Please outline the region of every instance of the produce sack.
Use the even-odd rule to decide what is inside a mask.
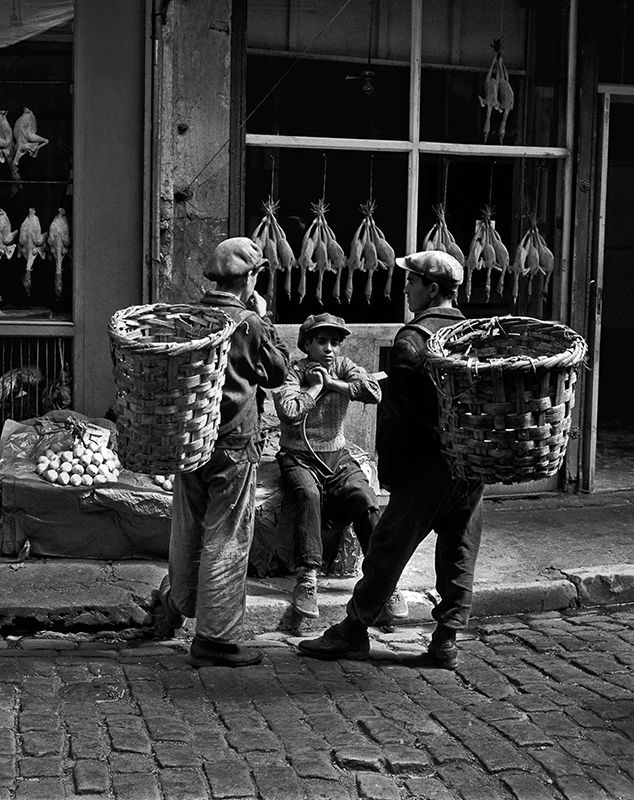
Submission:
[[[154,483],[150,477],[122,469],[115,481],[80,486],[52,484],[36,473],[37,459],[49,449],[71,448],[81,431],[88,439],[103,442],[116,451],[115,425],[104,418],[90,419],[76,412],[58,410],[34,419],[19,422],[6,420],[0,436],[0,492],[1,498],[0,555],[15,557],[27,553],[39,556],[112,560],[135,559],[166,559],[168,555],[172,496]]]

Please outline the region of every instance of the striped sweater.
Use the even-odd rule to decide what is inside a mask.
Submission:
[[[293,362],[283,385],[273,392],[273,399],[280,422],[280,449],[285,450],[309,450],[302,434],[302,422],[306,417],[306,434],[312,448],[317,452],[332,452],[345,447],[344,424],[349,402],[358,401],[368,404],[378,404],[381,399],[381,390],[378,382],[346,356],[339,356],[329,371],[334,377],[350,385],[350,398],[336,391],[326,391],[315,400],[308,394],[304,385],[304,374],[310,359],[302,358]]]

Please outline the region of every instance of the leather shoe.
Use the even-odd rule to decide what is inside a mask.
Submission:
[[[203,639],[195,636],[190,647],[189,659],[191,664],[196,668],[216,666],[237,667],[255,665],[262,661],[262,653],[254,648],[241,647],[237,644]]]
[[[367,630],[362,624],[347,618],[343,622],[335,624],[326,630],[323,635],[314,639],[301,640],[298,644],[298,648],[301,654],[324,660],[333,660],[341,658],[346,658],[356,660],[363,660],[369,658],[370,646]]]
[[[458,659],[458,649],[454,641],[450,640],[440,641],[436,641],[432,638],[427,650],[427,654],[433,665],[443,669],[452,670],[456,670]]]
[[[158,596],[159,602],[158,606],[155,610],[154,623],[155,633],[161,638],[173,638],[176,630],[182,627],[185,623],[185,617],[173,608],[169,601],[170,586],[169,575],[166,573],[158,589]]]

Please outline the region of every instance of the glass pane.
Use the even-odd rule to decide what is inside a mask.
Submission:
[[[325,182],[326,220],[347,258],[353,237],[363,218],[359,207],[370,198],[370,181],[376,208],[372,218],[398,256],[405,248],[407,180],[407,157],[402,154],[376,154],[354,152],[283,149],[247,147],[246,207],[247,233],[252,236],[263,214],[262,203],[271,195],[280,202],[277,217],[297,260],[300,256],[303,234],[316,216],[312,207],[324,194],[324,163],[326,167]],[[322,302],[317,299],[319,276],[318,270],[306,272],[306,291],[302,300],[300,289],[301,271],[298,267],[291,271],[290,297],[287,292],[285,271],[276,271],[274,290],[269,283],[269,272],[262,274],[258,290],[272,298],[275,321],[282,323],[300,323],[308,314],[326,311],[340,315],[349,323],[401,322],[404,314],[403,273],[397,269],[393,272],[390,299],[385,296],[388,271],[379,268],[368,283],[368,273],[357,271],[352,272],[352,292],[349,300],[346,296],[348,268],[342,270],[338,302],[333,295],[336,282],[335,272],[326,272],[323,277]],[[369,302],[365,291],[371,293]]]
[[[362,138],[406,139],[408,135],[409,100],[409,46],[410,4],[360,0],[349,3],[340,15],[341,2],[309,2],[272,9],[271,4],[260,0],[251,0],[248,5],[247,131],[251,133]]]
[[[558,162],[516,159],[454,158],[450,160],[429,156],[421,159],[420,168],[419,213],[417,233],[418,248],[425,249],[425,238],[438,222],[437,207],[443,206],[446,226],[465,258],[465,282],[459,291],[458,302],[467,317],[487,317],[512,313],[547,318],[551,313],[561,237],[555,223],[557,212],[555,194]],[[477,223],[486,218],[485,210],[490,210],[490,218],[497,233],[508,253],[509,267],[514,262],[518,245],[529,230],[533,219],[545,245],[556,256],[548,281],[542,269],[548,270],[548,255],[540,252],[540,259],[530,275],[519,276],[514,290],[515,273],[508,268],[504,273],[498,268],[502,262],[498,252],[490,269],[482,256],[476,262],[475,268],[470,268],[468,258],[474,238],[485,239]],[[531,236],[529,241],[537,243],[537,239]],[[492,239],[494,249],[498,247]],[[534,263],[530,259],[525,265]]]
[[[247,129],[249,133],[376,139],[408,139],[408,127],[409,69],[389,66],[372,66],[373,77],[364,78],[365,64],[324,61],[301,61],[285,76],[289,64],[287,59],[250,55],[247,62]],[[279,82],[279,86],[269,95],[270,89]]]
[[[420,138],[425,141],[536,146],[563,146],[564,103],[566,96],[566,20],[559,3],[527,5],[519,0],[485,0],[460,4],[460,13],[455,13],[455,7],[440,0],[431,0],[425,6],[425,21],[422,44],[421,103]],[[433,26],[426,23],[430,19],[436,20]]]
[[[0,165],[0,224],[4,231],[0,273],[1,317],[7,319],[70,319],[72,304],[72,269],[70,231],[72,212],[72,78],[73,59],[72,23],[68,23],[0,50],[2,106],[0,113],[0,138],[2,142],[3,161]]]

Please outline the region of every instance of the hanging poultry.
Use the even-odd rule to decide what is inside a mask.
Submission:
[[[12,243],[16,237],[18,232],[17,230],[11,230],[11,224],[9,219],[4,210],[0,209],[0,257],[3,256],[9,259],[12,257],[16,248],[16,245]]]
[[[498,90],[499,84],[497,68],[497,52],[495,52],[488,71],[484,81],[484,97],[479,96],[479,101],[482,108],[486,108],[486,112],[483,130],[484,141],[486,144],[490,131],[492,111],[497,108],[499,100],[498,95]]]
[[[13,183],[11,189],[11,195],[15,194],[20,186],[20,175],[14,163],[14,150],[13,133],[10,125],[7,119],[7,110],[0,110],[0,163],[8,163],[10,172]]]
[[[337,241],[334,233],[326,221],[326,217],[329,207],[321,198],[316,204],[311,204],[311,209],[315,216],[304,235],[299,259],[300,275],[300,302],[304,298],[306,290],[306,272],[315,270],[319,272],[315,296],[316,300],[322,305],[323,283],[324,273],[331,271],[339,275],[345,263],[345,256],[341,247]],[[339,281],[335,280],[335,290]]]
[[[498,130],[498,139],[502,145],[506,131],[506,123],[510,112],[514,106],[514,94],[509,81],[508,71],[504,62],[500,51],[498,51],[498,69],[499,73],[498,86],[498,102],[496,110],[502,112],[502,118]]]
[[[64,256],[68,254],[70,247],[70,232],[65,210],[59,207],[58,213],[49,226],[47,237],[47,249],[50,255],[55,261],[55,281],[54,285],[55,297],[59,300],[62,290],[62,264]]]
[[[15,142],[15,154],[13,159],[13,163],[16,168],[22,156],[26,153],[35,158],[40,148],[48,144],[49,140],[37,134],[37,122],[34,114],[28,107],[24,107],[22,115],[16,120],[13,130]]]
[[[486,206],[482,211],[482,219],[477,221],[475,233],[471,241],[465,266],[467,274],[465,285],[465,294],[468,302],[470,300],[472,283],[472,275],[475,270],[486,269],[485,290],[485,301],[489,303],[491,287],[491,275],[493,270],[500,271],[502,276],[509,265],[509,256],[508,251],[495,228],[492,218],[492,210]],[[498,292],[501,286],[498,282]]]
[[[447,252],[459,261],[461,265],[465,266],[465,256],[447,227],[444,204],[441,203],[433,209],[437,218],[436,222],[424,237],[422,245],[422,250],[438,250]]]
[[[534,279],[540,274],[544,275],[543,295],[546,296],[550,280],[554,267],[554,257],[538,228],[536,215],[532,214],[530,218],[530,226],[523,240],[525,253],[524,260],[524,275],[528,275],[527,297],[531,298]]]
[[[34,261],[36,257],[45,258],[45,246],[47,235],[46,233],[42,234],[39,217],[38,219],[34,208],[30,208],[27,216],[21,225],[19,231],[19,249],[21,254],[26,260],[26,270],[22,280],[27,295],[30,296],[30,292],[32,281],[32,269]]]
[[[483,128],[484,142],[486,143],[490,133],[492,112],[496,111],[503,115],[497,133],[498,139],[502,144],[506,131],[506,125],[509,114],[514,106],[514,93],[509,81],[509,75],[501,51],[501,38],[497,38],[491,44],[494,54],[484,81],[484,97],[479,96],[480,106],[487,109]]]
[[[291,286],[291,269],[296,266],[294,254],[289,244],[285,233],[279,224],[276,215],[279,208],[279,201],[274,201],[270,198],[262,204],[264,215],[253,234],[251,238],[261,247],[264,256],[269,262],[269,278],[268,299],[269,305],[272,301],[275,288],[275,273],[279,270],[286,271],[285,289],[290,298]]]
[[[346,297],[349,303],[353,290],[353,275],[356,270],[365,271],[367,275],[365,286],[365,296],[368,304],[371,300],[373,287],[373,277],[377,269],[386,269],[388,273],[383,295],[390,300],[391,280],[395,263],[394,250],[389,244],[380,228],[376,225],[373,215],[376,208],[374,201],[369,201],[361,205],[360,209],[363,216],[363,220],[353,236],[348,261],[348,283],[346,289]]]

